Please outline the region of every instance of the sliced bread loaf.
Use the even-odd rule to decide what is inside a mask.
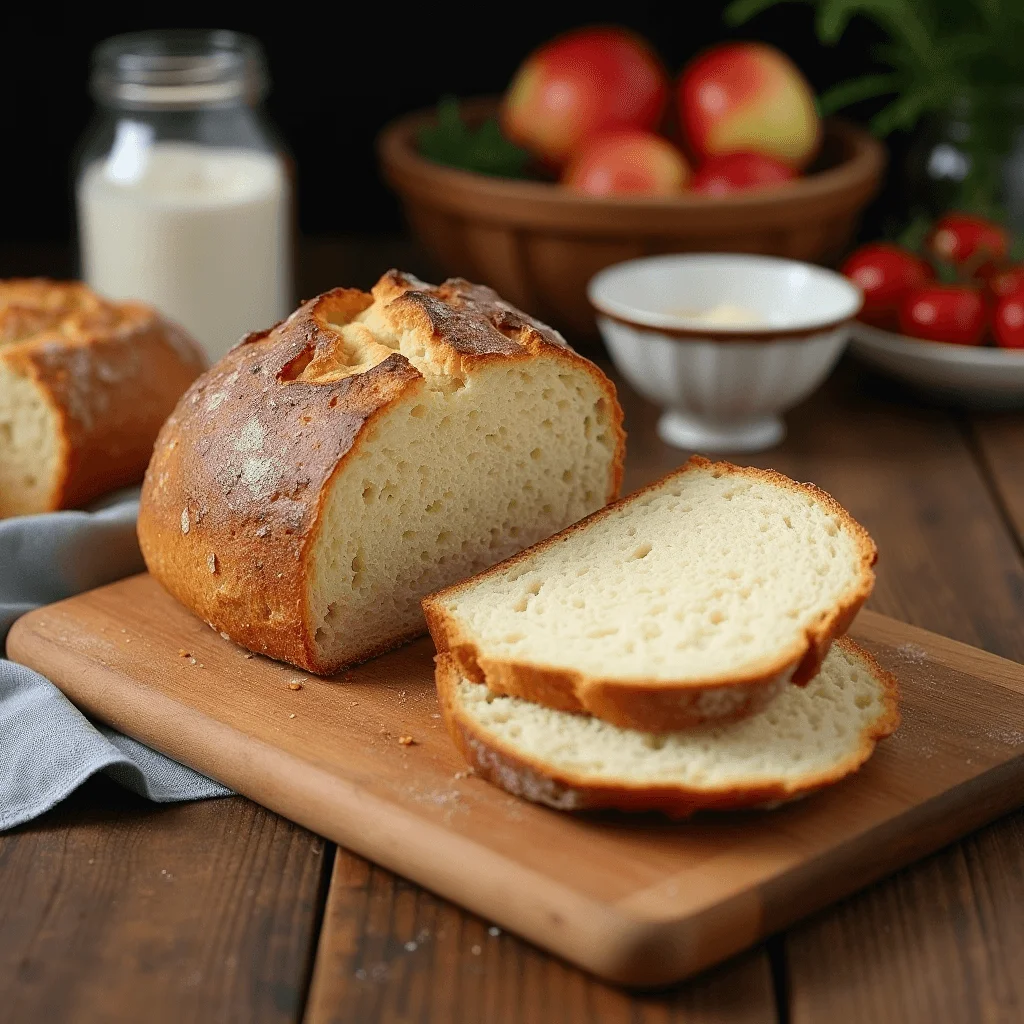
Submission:
[[[422,596],[473,574],[595,511],[618,494],[624,449],[621,413],[612,384],[596,366],[573,352],[557,332],[511,307],[491,290],[456,279],[435,287],[393,270],[367,292],[339,288],[311,300],[274,328],[248,337],[191,387],[168,420],[156,443],[142,495],[138,536],[149,569],[173,595],[219,631],[252,650],[325,674],[372,656],[424,632]]]
[[[815,675],[833,639],[845,631],[873,587],[876,548],[865,530],[825,492],[771,471],[740,468],[695,457],[678,471],[468,581],[436,593],[423,601],[427,621],[439,653],[450,653],[464,675],[498,693],[516,695],[559,710],[587,712],[621,726],[660,731],[684,728],[706,721],[739,719],[762,708],[790,682],[803,683]]]
[[[891,734],[899,723],[897,682],[866,652],[844,636],[833,645],[816,677],[805,687],[789,686],[767,709],[742,721],[667,733],[651,733],[618,727],[590,716],[553,710],[520,698],[494,695],[487,687],[465,679],[451,655],[438,656],[436,675],[439,697],[450,734],[476,773],[511,793],[564,811],[604,808],[657,811],[680,817],[698,810],[766,806],[806,794],[855,772],[870,756],[878,740]]]

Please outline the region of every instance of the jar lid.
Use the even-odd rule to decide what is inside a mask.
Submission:
[[[91,92],[99,103],[133,109],[187,110],[210,106],[260,102],[269,86],[262,47],[253,37],[227,30],[162,30],[123,34],[107,39],[96,47],[92,56]]]

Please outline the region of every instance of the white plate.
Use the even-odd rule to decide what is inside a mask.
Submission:
[[[915,339],[857,322],[852,327],[851,348],[861,359],[888,374],[954,404],[977,407],[1024,407],[1024,351],[960,345]]]

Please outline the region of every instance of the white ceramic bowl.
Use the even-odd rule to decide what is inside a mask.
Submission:
[[[690,450],[733,452],[762,450],[779,442],[786,432],[780,414],[806,397],[827,377],[847,343],[851,323],[864,301],[858,288],[839,274],[806,263],[774,257],[737,254],[686,254],[644,257],[605,268],[590,281],[587,294],[597,312],[599,328],[619,371],[636,389],[665,409],[657,428],[664,442]],[[728,306],[753,315],[746,323],[710,323],[700,318],[701,312]]]
[[[959,345],[915,339],[857,322],[852,329],[852,349],[861,359],[890,375],[949,403],[963,406],[1001,408],[1024,407],[1024,351]]]

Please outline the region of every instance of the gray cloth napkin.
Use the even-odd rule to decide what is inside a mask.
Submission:
[[[228,795],[230,790],[114,731],[89,722],[48,679],[23,666],[0,659],[0,831],[12,828],[50,809],[94,773],[102,771],[126,787],[154,801],[168,802]],[[137,490],[117,493],[86,512],[70,511],[0,520],[0,646],[14,620],[24,612],[145,569],[136,541]]]

